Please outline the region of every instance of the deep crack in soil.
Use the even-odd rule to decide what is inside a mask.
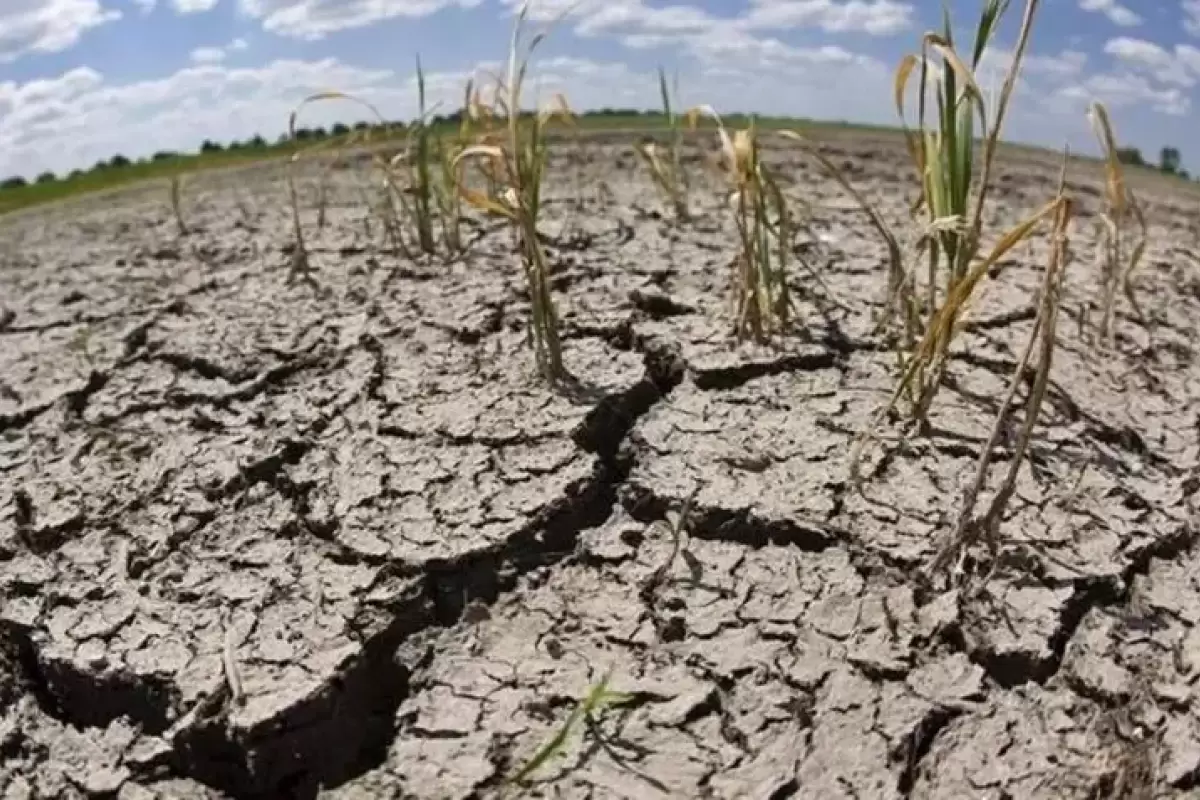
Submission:
[[[998,559],[970,551],[965,581],[949,587],[926,569],[968,480],[1033,317],[1031,298],[1048,245],[1042,238],[1005,262],[961,335],[927,435],[896,444],[900,429],[886,429],[861,493],[849,485],[844,456],[895,380],[894,357],[875,330],[887,253],[837,186],[805,163],[774,152],[814,213],[797,253],[822,275],[823,287],[796,270],[797,331],[768,347],[733,342],[726,290],[734,235],[716,186],[698,173],[693,223],[680,229],[657,212],[655,192],[624,141],[595,141],[582,168],[597,183],[550,183],[544,232],[563,318],[565,362],[576,379],[551,391],[534,377],[525,331],[528,302],[503,228],[471,222],[468,256],[403,262],[387,250],[358,200],[365,162],[332,172],[324,228],[310,207],[312,280],[290,283],[282,173],[263,166],[193,182],[188,236],[180,241],[163,194],[131,189],[121,203],[85,201],[0,222],[5,312],[0,333],[0,747],[0,796],[45,798],[494,798],[605,673],[626,701],[586,720],[525,788],[537,796],[614,798],[1020,798],[1184,797],[1200,788],[1200,593],[1194,496],[1200,487],[1200,393],[1189,330],[1200,311],[1195,266],[1172,240],[1188,211],[1163,183],[1146,188],[1154,231],[1140,288],[1154,326],[1122,314],[1116,351],[1100,354],[1064,323],[1046,410],[1002,527]],[[897,142],[862,136],[825,145],[897,227],[904,221],[908,174]],[[1007,162],[994,196],[997,227],[1017,221],[1053,173],[1027,155]],[[1065,307],[1073,315],[1092,301],[1091,264],[1071,262]],[[993,487],[1012,456],[1008,439],[993,458]],[[1094,202],[1094,175],[1072,180]],[[1080,225],[1074,249],[1086,251],[1089,227]],[[559,174],[579,168],[556,153]]]

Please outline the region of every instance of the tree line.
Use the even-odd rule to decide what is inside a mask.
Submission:
[[[1117,148],[1117,158],[1124,164],[1142,167],[1156,168],[1163,173],[1177,176],[1184,179],[1190,179],[1189,172],[1181,166],[1181,155],[1179,149],[1172,147],[1162,147],[1157,165],[1146,161],[1139,149],[1131,147]]]
[[[224,144],[211,140],[203,141],[198,151],[201,156],[222,153],[253,153],[282,149],[298,143],[306,144],[328,139],[349,137],[352,133],[363,134],[388,129],[403,128],[403,123],[374,124],[365,122],[352,124],[336,123],[329,127],[301,127],[296,129],[294,142],[285,131],[273,142],[269,142],[259,134],[242,141],[237,140]],[[129,167],[136,164],[145,164],[193,157],[197,154],[172,151],[159,151],[147,157],[133,160],[121,154],[99,161],[88,169],[75,169],[62,176],[46,170],[31,181],[17,175],[0,181],[0,189],[18,189],[29,185],[48,184],[61,180],[72,181],[90,174],[100,174]],[[1118,158],[1125,164],[1156,169],[1164,173],[1190,180],[1189,172],[1182,167],[1180,151],[1174,147],[1162,147],[1157,165],[1148,162],[1137,147],[1118,148]],[[624,118],[660,116],[660,112],[617,108],[605,108],[587,112],[582,116],[593,118]],[[462,110],[444,115],[437,115],[428,120],[431,125],[458,125],[462,119]]]

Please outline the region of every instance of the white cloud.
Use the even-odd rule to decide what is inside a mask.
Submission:
[[[650,6],[642,0],[542,0],[530,7],[530,19],[547,23],[568,16],[575,20],[575,33],[585,36],[595,36],[607,33],[622,35],[640,46],[651,40],[667,43],[670,33],[682,36],[704,33],[718,35],[732,28],[742,31],[780,30],[806,28],[832,33],[863,33],[880,36],[893,34],[912,27],[914,8],[912,4],[895,0],[752,0],[745,12],[735,17],[719,17],[697,7],[685,5]],[[525,0],[504,0],[505,4],[515,11]]]
[[[226,54],[224,48],[214,47],[199,47],[192,50],[190,54],[191,60],[196,63],[217,63],[223,61]]]
[[[194,148],[205,138],[226,141],[259,133],[273,137],[285,128],[288,114],[305,95],[333,86],[371,97],[384,96],[394,77],[390,71],[354,68],[331,58],[320,61],[279,60],[256,68],[234,68],[213,64],[190,66],[164,78],[121,84],[108,83],[99,72],[86,68],[74,69],[58,77],[21,84],[0,81],[0,174],[35,174],[48,168],[59,172],[75,167],[84,167],[119,152],[131,157],[145,155],[156,150]],[[318,121],[324,115],[354,115],[354,109],[314,107],[305,115]],[[140,151],[130,152],[130,142],[138,143]]]
[[[1200,0],[1182,0],[1182,10],[1184,17],[1183,27],[1189,33],[1195,36],[1200,36]]]
[[[244,38],[236,38],[223,47],[207,46],[197,47],[191,51],[190,57],[193,62],[199,64],[211,64],[223,62],[230,53],[245,51],[249,45]]]
[[[1133,27],[1141,24],[1142,19],[1129,8],[1120,4],[1114,0],[1079,0],[1079,8],[1084,11],[1104,14],[1113,24],[1123,27]]]
[[[1188,45],[1177,45],[1174,51],[1169,51],[1153,42],[1125,37],[1118,37],[1107,42],[1104,49],[1106,53],[1117,59],[1129,68],[1147,75],[1162,83],[1187,88],[1195,85],[1198,73],[1195,68],[1200,60],[1200,51]]]
[[[859,32],[875,35],[889,35],[908,29],[913,23],[913,5],[893,0],[848,0],[844,3],[833,0],[754,0],[752,8],[741,24],[748,28],[767,28],[774,29],[800,27],[816,28],[830,33]]]
[[[1149,106],[1152,110],[1171,116],[1182,116],[1188,113],[1191,107],[1190,99],[1179,87],[1159,88],[1154,86],[1141,75],[1119,74],[1100,74],[1091,76],[1082,83],[1064,87],[1056,93],[1056,97],[1072,103],[1072,107],[1081,110],[1084,103],[1099,99],[1112,109],[1129,108],[1139,106]]]
[[[272,33],[307,40],[315,40],[337,31],[363,27],[382,20],[399,17],[416,18],[426,16],[449,7],[472,8],[478,6],[483,0],[239,0],[239,8],[244,14],[261,21],[264,28]],[[196,0],[181,0],[188,3]]]
[[[157,4],[157,0],[132,0],[132,2],[140,8],[143,14],[147,14],[153,11]]]
[[[26,54],[59,52],[73,47],[85,32],[92,28],[121,18],[120,11],[102,8],[99,0],[1,0],[0,5],[0,63],[11,62]]]
[[[181,14],[185,14],[206,12],[212,10],[217,4],[218,0],[172,0],[172,4],[175,11]]]
[[[204,139],[226,142],[259,134],[271,140],[285,130],[289,114],[306,95],[334,87],[373,103],[390,119],[406,119],[416,115],[416,78],[386,70],[359,68],[331,58],[318,61],[279,60],[253,68],[234,68],[220,63],[196,64],[163,78],[124,84],[109,83],[98,71],[82,67],[53,78],[24,83],[0,82],[0,175],[20,174],[32,176],[48,169],[60,173],[76,167],[86,167],[120,152],[129,158],[145,156],[159,150],[195,149]],[[626,65],[573,58],[541,60],[537,74],[531,78],[529,102],[552,91],[563,91],[581,108],[609,105],[653,107],[656,92],[652,76],[635,73]],[[447,110],[460,104],[464,86],[477,67],[429,74],[426,81],[429,102]],[[364,118],[365,112],[356,105],[337,101],[306,106],[300,124],[312,126]]]

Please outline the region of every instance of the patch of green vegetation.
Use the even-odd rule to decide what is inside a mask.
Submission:
[[[88,169],[75,170],[63,177],[46,172],[31,181],[16,176],[0,181],[0,214],[93,192],[113,189],[142,181],[175,177],[194,172],[285,158],[302,148],[318,143],[336,144],[337,139],[350,140],[367,132],[374,143],[401,142],[409,135],[409,129],[400,123],[385,127],[360,122],[353,126],[338,122],[329,128],[298,128],[293,142],[286,135],[272,143],[260,136],[226,145],[206,140],[196,153],[161,152],[136,161],[119,154]],[[641,111],[634,109],[602,109],[576,115],[577,128],[588,132],[669,130],[673,122],[661,111]],[[760,130],[801,126],[824,129],[896,132],[889,127],[778,117],[754,117],[755,123]],[[430,118],[426,127],[433,136],[457,133],[462,123],[461,112]],[[735,126],[748,126],[751,116],[733,113],[724,118]]]
[[[112,189],[147,180],[182,177],[188,173],[287,158],[299,150],[318,144],[336,146],[340,140],[348,144],[366,139],[375,144],[402,143],[411,135],[411,127],[402,123],[358,124],[337,123],[327,128],[298,128],[291,139],[286,133],[273,143],[257,135],[243,142],[223,144],[206,139],[195,153],[162,152],[134,161],[120,153],[87,169],[77,169],[62,177],[46,171],[32,180],[17,176],[0,180],[0,214],[93,192]],[[576,114],[573,121],[577,130],[590,133],[675,131],[679,121],[671,115],[669,111],[606,108]],[[730,129],[754,127],[760,131],[802,128],[812,133],[856,132],[900,136],[904,132],[895,126],[778,116],[763,116],[735,113],[721,116]],[[1182,167],[1180,150],[1170,146],[1162,148],[1158,165],[1146,159],[1137,148],[1122,148],[1118,156],[1122,164],[1190,181],[1188,171]],[[427,134],[434,138],[459,132],[463,122],[461,110],[447,115],[432,116],[423,122]],[[1053,152],[1045,148],[1020,144],[1005,144],[1009,147],[1032,152]],[[713,120],[701,119],[696,127],[716,130]],[[1100,163],[1105,159],[1083,158]]]

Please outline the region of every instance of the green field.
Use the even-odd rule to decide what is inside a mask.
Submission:
[[[241,166],[288,157],[299,149],[309,148],[319,144],[326,149],[338,146],[340,137],[327,135],[297,142],[285,141],[257,146],[246,145],[203,152],[174,154],[154,159],[145,159],[118,166],[100,166],[65,177],[18,186],[0,187],[0,214],[11,212],[88,193],[112,189],[144,181],[234,166]],[[665,116],[654,112],[645,113],[600,111],[583,113],[576,118],[579,128],[586,132],[623,131],[652,131],[665,127]],[[900,128],[838,121],[820,121],[796,118],[757,116],[754,123],[763,128],[790,128],[828,134],[835,131],[899,134]],[[386,135],[372,130],[366,141],[376,145],[400,140],[404,129],[394,128]],[[750,118],[746,115],[735,114],[724,117],[730,126],[744,126]],[[441,122],[433,126],[438,133],[452,134],[458,129],[455,123]],[[1019,149],[1047,152],[1044,148],[1018,145]],[[711,127],[711,122],[701,120],[700,127]],[[354,141],[352,133],[348,141]]]
[[[107,190],[147,180],[167,178],[206,170],[250,164],[288,157],[299,147],[311,147],[319,142],[326,147],[337,146],[337,137],[327,136],[296,143],[289,141],[255,147],[248,146],[195,153],[182,153],[155,160],[145,159],[119,166],[99,166],[70,176],[18,186],[0,188],[0,214],[97,191]],[[595,112],[581,114],[576,121],[583,131],[601,132],[607,130],[654,130],[664,127],[665,117],[656,113],[616,113]],[[888,131],[889,128],[771,117],[757,117],[756,122],[763,127],[835,128]],[[379,145],[402,136],[393,132],[390,136],[371,135],[369,142]],[[453,124],[443,123],[434,127],[449,135],[457,129]],[[737,125],[747,120],[745,116],[733,115],[728,120]]]

